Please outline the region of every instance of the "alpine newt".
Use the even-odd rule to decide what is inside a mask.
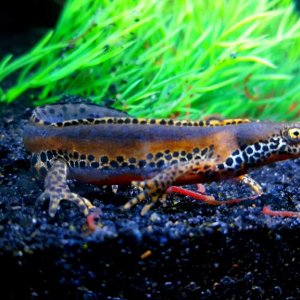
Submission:
[[[132,184],[140,188],[141,192],[126,204],[124,208],[129,208],[148,197],[153,201],[144,207],[143,214],[156,202],[160,199],[164,202],[166,190],[171,186],[193,183],[205,183],[230,178],[237,178],[250,186],[258,194],[263,193],[260,185],[247,175],[248,169],[262,166],[277,161],[300,157],[300,123],[278,123],[267,121],[252,121],[248,119],[233,119],[200,121],[165,119],[144,119],[132,117],[123,112],[91,104],[75,103],[50,105],[36,108],[24,132],[24,142],[26,149],[32,153],[32,165],[41,176],[45,176],[45,190],[40,197],[41,199],[50,198],[49,215],[54,216],[61,200],[65,199],[76,203],[85,216],[93,206],[90,201],[70,191],[66,179],[72,178],[85,182],[100,185]]]

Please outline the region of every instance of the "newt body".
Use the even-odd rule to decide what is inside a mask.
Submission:
[[[136,119],[118,111],[89,104],[57,104],[35,109],[30,122],[24,131],[24,142],[27,150],[32,151],[32,164],[39,174],[46,177],[45,186],[46,190],[42,197],[50,197],[50,214],[54,214],[60,200],[68,198],[74,201],[87,213],[87,209],[92,207],[88,200],[70,192],[66,183],[67,177],[94,184],[105,185],[132,183],[145,190],[127,204],[127,208],[149,196],[155,201],[163,195],[169,186],[190,183],[201,183],[245,175],[248,169],[261,166],[272,162],[300,156],[300,123],[279,123],[251,121],[247,119],[240,119],[200,121],[178,121],[170,119]],[[244,181],[252,186],[256,191],[260,191],[260,186],[245,176]]]

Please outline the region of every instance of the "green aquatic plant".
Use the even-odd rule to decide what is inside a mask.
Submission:
[[[199,118],[206,115],[219,114],[226,117],[243,116],[273,119],[293,119],[300,115],[300,84],[299,80],[300,40],[300,20],[290,0],[202,1],[185,0],[163,1],[149,0],[145,1],[101,0],[70,0],[66,3],[55,28],[47,33],[28,53],[16,58],[11,55],[4,57],[0,63],[0,82],[11,75],[16,75],[16,83],[6,90],[0,89],[0,101],[10,103],[26,92],[28,96],[33,91],[33,101],[38,105],[57,101],[64,94],[75,94],[90,98],[98,104],[109,98],[115,107],[137,116],[163,117],[172,116]]]

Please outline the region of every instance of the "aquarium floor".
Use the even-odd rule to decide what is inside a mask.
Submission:
[[[284,209],[295,210],[300,196],[300,160],[288,161],[271,165],[251,172],[252,177],[262,184],[265,194],[258,199],[237,205],[212,207],[183,196],[170,195],[167,207],[157,206],[146,216],[140,217],[142,205],[138,205],[126,212],[122,207],[137,191],[129,187],[120,187],[116,194],[108,187],[104,188],[70,182],[71,189],[88,198],[103,211],[101,217],[97,222],[97,229],[91,233],[87,228],[85,219],[74,205],[65,201],[54,218],[49,217],[47,210],[48,202],[39,203],[35,200],[43,190],[43,182],[36,179],[30,171],[29,154],[25,152],[22,142],[23,127],[30,115],[31,108],[21,103],[0,107],[0,239],[1,295],[8,299],[189,299],[300,299],[300,219],[264,216],[261,209],[266,204],[277,210]],[[221,198],[242,196],[249,193],[248,189],[232,181],[206,185],[207,192]]]

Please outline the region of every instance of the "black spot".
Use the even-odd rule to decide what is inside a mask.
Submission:
[[[136,163],[136,159],[133,157],[132,157],[128,159],[129,163],[134,164]]]
[[[119,164],[115,161],[113,160],[111,161],[110,162],[110,166],[113,168],[118,168]]]
[[[269,151],[269,147],[266,145],[265,144],[262,148],[262,150],[266,152]]]
[[[86,155],[85,154],[81,154],[80,157],[80,159],[85,160],[86,159]]]
[[[181,155],[184,156],[186,155],[186,151],[181,151]]]
[[[245,144],[241,146],[240,149],[242,151],[243,151],[247,148],[247,144]]]
[[[270,149],[275,150],[273,149],[277,149],[278,145],[279,144],[270,144]]]
[[[122,119],[118,119],[117,122],[119,124],[123,124],[124,122],[124,120]]]
[[[187,157],[190,161],[193,157],[194,156],[190,153],[189,154],[188,152]]]
[[[252,162],[254,164],[256,161],[254,157],[252,155],[249,160],[251,164]]]
[[[37,163],[38,159],[38,155],[37,154],[33,154],[31,158],[31,163],[33,166]]]
[[[237,164],[240,164],[244,161],[240,158],[242,157],[239,157],[239,156],[235,158],[235,160]]]
[[[154,162],[150,162],[149,165],[150,168],[155,168],[156,166]]]
[[[127,124],[131,122],[131,119],[127,118],[123,121]]]
[[[92,162],[91,165],[91,167],[96,168],[100,167],[99,166],[99,162]]]
[[[226,159],[226,163],[228,166],[232,166],[234,161],[232,161],[234,160],[230,157]]]
[[[153,154],[152,153],[148,153],[147,156],[148,161],[149,160],[153,159]]]
[[[135,165],[131,164],[127,167],[129,167],[129,169],[135,169],[137,167]]]
[[[89,161],[94,161],[95,159],[94,155],[89,154],[87,158],[88,158]]]
[[[178,160],[174,159],[171,161],[171,165],[179,163],[178,162]]]
[[[74,167],[74,161],[70,161],[71,168],[72,167]]]
[[[179,156],[179,152],[175,151],[173,154],[173,157],[178,157]]]
[[[180,160],[182,162],[186,162],[188,160],[184,157],[181,157]]]
[[[172,155],[171,154],[167,154],[166,156],[165,154],[165,159],[167,160],[171,160],[172,159]]]
[[[121,163],[122,161],[123,163],[124,159],[122,156],[118,156],[117,155],[116,160]]]
[[[219,170],[221,170],[225,169],[225,168],[224,164],[218,164],[217,166]]]
[[[77,169],[79,165],[79,164],[80,163],[76,160],[74,163],[74,165]]]
[[[255,143],[254,146],[255,150],[258,151],[261,149],[261,145],[259,143]]]
[[[43,176],[43,177],[47,175],[47,169],[46,168],[42,166],[39,170],[40,175]]]
[[[86,165],[85,161],[80,161],[79,164],[80,168],[84,168]]]
[[[167,121],[166,123],[166,119],[165,121],[164,119],[160,121],[160,125],[166,125]]]
[[[201,152],[201,156],[205,156],[208,150],[208,148],[204,148]]]
[[[74,152],[73,155],[74,159],[78,159],[79,157],[79,156],[78,152]]]
[[[163,153],[161,152],[156,153],[156,156],[155,156],[157,159],[162,157],[163,155]]]
[[[240,152],[238,148],[237,150],[235,150],[232,154],[232,156],[238,156]]]
[[[260,157],[260,153],[258,152],[256,152],[252,155],[255,157]]]
[[[43,152],[41,152],[40,157],[40,158],[42,162],[46,162],[47,161],[47,157],[45,153]]]
[[[128,167],[128,163],[127,162],[123,162],[121,166],[124,167]]]
[[[146,160],[140,160],[138,163],[139,167],[142,168],[146,165]]]
[[[108,124],[112,124],[113,123],[113,119],[108,119],[107,122]]]
[[[203,127],[204,125],[204,121],[199,121],[199,126]]]
[[[246,150],[248,154],[252,154],[253,152],[253,151],[252,147],[248,147],[247,150]]]
[[[199,154],[200,150],[198,147],[193,149],[193,153],[197,154],[198,152]]]
[[[73,120],[71,124],[74,125],[78,125],[80,123],[78,121],[74,120]]]
[[[104,163],[108,163],[109,160],[107,156],[102,156],[101,159],[101,163],[106,164]]]
[[[156,120],[155,119],[151,119],[150,122],[150,124],[155,124],[156,122]]]
[[[174,121],[173,120],[169,120],[168,123],[168,125],[174,125]]]
[[[157,163],[157,167],[159,168],[163,166],[165,162],[163,161],[165,160],[159,160]]]
[[[134,118],[133,120],[132,118],[132,123],[134,124],[138,124],[139,123],[138,119]],[[141,123],[142,125],[142,122]]]

